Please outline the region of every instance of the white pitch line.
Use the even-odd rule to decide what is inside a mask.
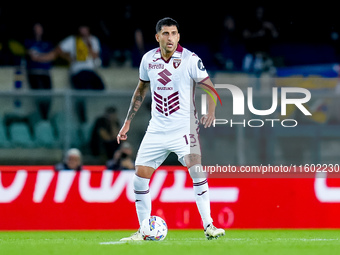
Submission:
[[[291,238],[287,240],[306,241],[308,242],[309,241],[337,241],[340,239],[330,239],[314,238]]]
[[[126,242],[118,241],[113,241],[109,242],[104,242],[98,243],[101,245],[112,245],[123,244]]]
[[[257,237],[256,240],[268,241],[272,242],[273,241],[302,241],[306,242],[321,241],[339,241],[339,239],[337,238],[332,239],[314,238],[284,238],[266,239],[259,239]],[[249,238],[226,238],[227,241],[248,241],[255,240],[256,239]]]
[[[337,238],[332,239],[316,238],[285,238],[267,239],[257,239],[256,237],[256,240],[260,240],[266,242],[285,241],[287,242],[292,241],[312,242],[332,241],[339,241],[339,239]],[[241,242],[255,240],[251,238],[225,238],[225,241],[234,242]],[[104,242],[98,243],[101,245],[115,245],[124,244],[127,242],[121,241],[112,241],[108,242]],[[197,239],[193,238],[191,240],[187,240],[184,242],[194,242],[201,241],[201,239]],[[174,242],[178,242],[177,240],[173,240]],[[142,243],[144,242],[140,242],[138,243]],[[220,238],[223,239],[223,238],[224,237]]]

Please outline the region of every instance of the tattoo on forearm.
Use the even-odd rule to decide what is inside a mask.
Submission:
[[[133,99],[130,106],[130,110],[129,110],[127,118],[128,120],[132,120],[139,109],[143,101],[143,97],[140,95],[135,95]]]
[[[147,86],[143,85],[145,86],[139,87],[137,88],[135,92],[134,96],[131,102],[127,117],[127,120],[132,120],[139,109],[144,99],[146,92],[146,90]]]

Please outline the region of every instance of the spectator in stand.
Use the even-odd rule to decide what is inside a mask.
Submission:
[[[34,57],[49,52],[53,49],[53,44],[43,39],[44,31],[43,26],[39,23],[35,23],[33,26],[33,38],[26,39],[24,44],[27,52],[27,76],[29,85],[31,89],[38,90],[51,90],[52,86],[50,74],[50,70],[52,66],[52,61],[40,61]],[[50,106],[50,98],[45,98],[42,100],[37,100],[38,109],[43,119],[48,119],[48,114]]]
[[[70,64],[71,78],[73,89],[82,90],[104,90],[104,85],[102,80],[94,69],[99,66],[101,62],[99,57],[100,51],[100,44],[98,38],[91,34],[89,26],[85,25],[80,25],[78,28],[78,34],[75,36],[69,36],[60,43],[58,49],[60,55],[69,60]],[[78,116],[81,123],[86,122],[86,115],[85,106],[83,101],[78,101],[76,105]]]
[[[70,36],[61,41],[57,49],[59,55],[63,57],[69,61],[71,65],[70,68],[72,85],[74,89],[104,90],[104,85],[101,79],[98,75],[95,70],[96,67],[100,66],[100,60],[99,56],[100,52],[100,43],[97,37],[93,36],[90,32],[89,26],[85,25],[80,25],[78,28],[78,34]]]
[[[269,55],[270,46],[274,39],[278,38],[278,32],[274,24],[264,18],[264,9],[262,6],[256,7],[255,18],[251,20],[246,28],[243,32],[243,36],[245,43],[247,53],[243,61],[243,70],[247,72],[251,72],[260,73],[265,70],[272,66],[272,62]]]
[[[134,161],[132,157],[132,153],[133,153],[131,145],[127,142],[124,142],[121,146],[119,150],[118,150],[114,153],[113,158],[106,163],[107,169],[112,170],[130,170],[134,169]]]
[[[52,60],[60,56],[65,59],[70,63],[70,76],[72,88],[78,90],[103,90],[105,87],[103,81],[97,73],[95,69],[101,65],[100,54],[100,43],[97,37],[90,33],[90,27],[86,25],[80,25],[78,28],[78,34],[69,36],[60,42],[56,48],[47,54],[41,54],[35,57],[37,60],[44,61]],[[82,123],[86,122],[86,115],[84,101],[78,101],[76,104],[77,112],[80,122]]]
[[[117,142],[116,137],[118,133],[120,128],[120,124],[118,120],[117,112],[115,107],[108,107],[105,111],[104,115],[96,119],[92,131],[90,146],[93,156],[99,156],[102,150],[104,150],[107,159],[112,158],[112,156],[119,146]]]
[[[55,169],[56,171],[67,170],[74,170],[78,171],[82,170],[82,157],[81,153],[78,149],[74,148],[68,150],[63,161],[64,162],[58,163],[59,164],[55,165]]]

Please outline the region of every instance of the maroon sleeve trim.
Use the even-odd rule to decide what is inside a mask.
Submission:
[[[145,82],[149,82],[151,81],[146,81],[139,78],[140,81]]]

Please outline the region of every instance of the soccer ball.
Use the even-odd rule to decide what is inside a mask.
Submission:
[[[150,218],[146,219],[143,220],[140,231],[145,241],[146,240],[159,241],[163,240],[166,236],[168,230],[166,222],[160,217],[156,216],[151,216]]]

